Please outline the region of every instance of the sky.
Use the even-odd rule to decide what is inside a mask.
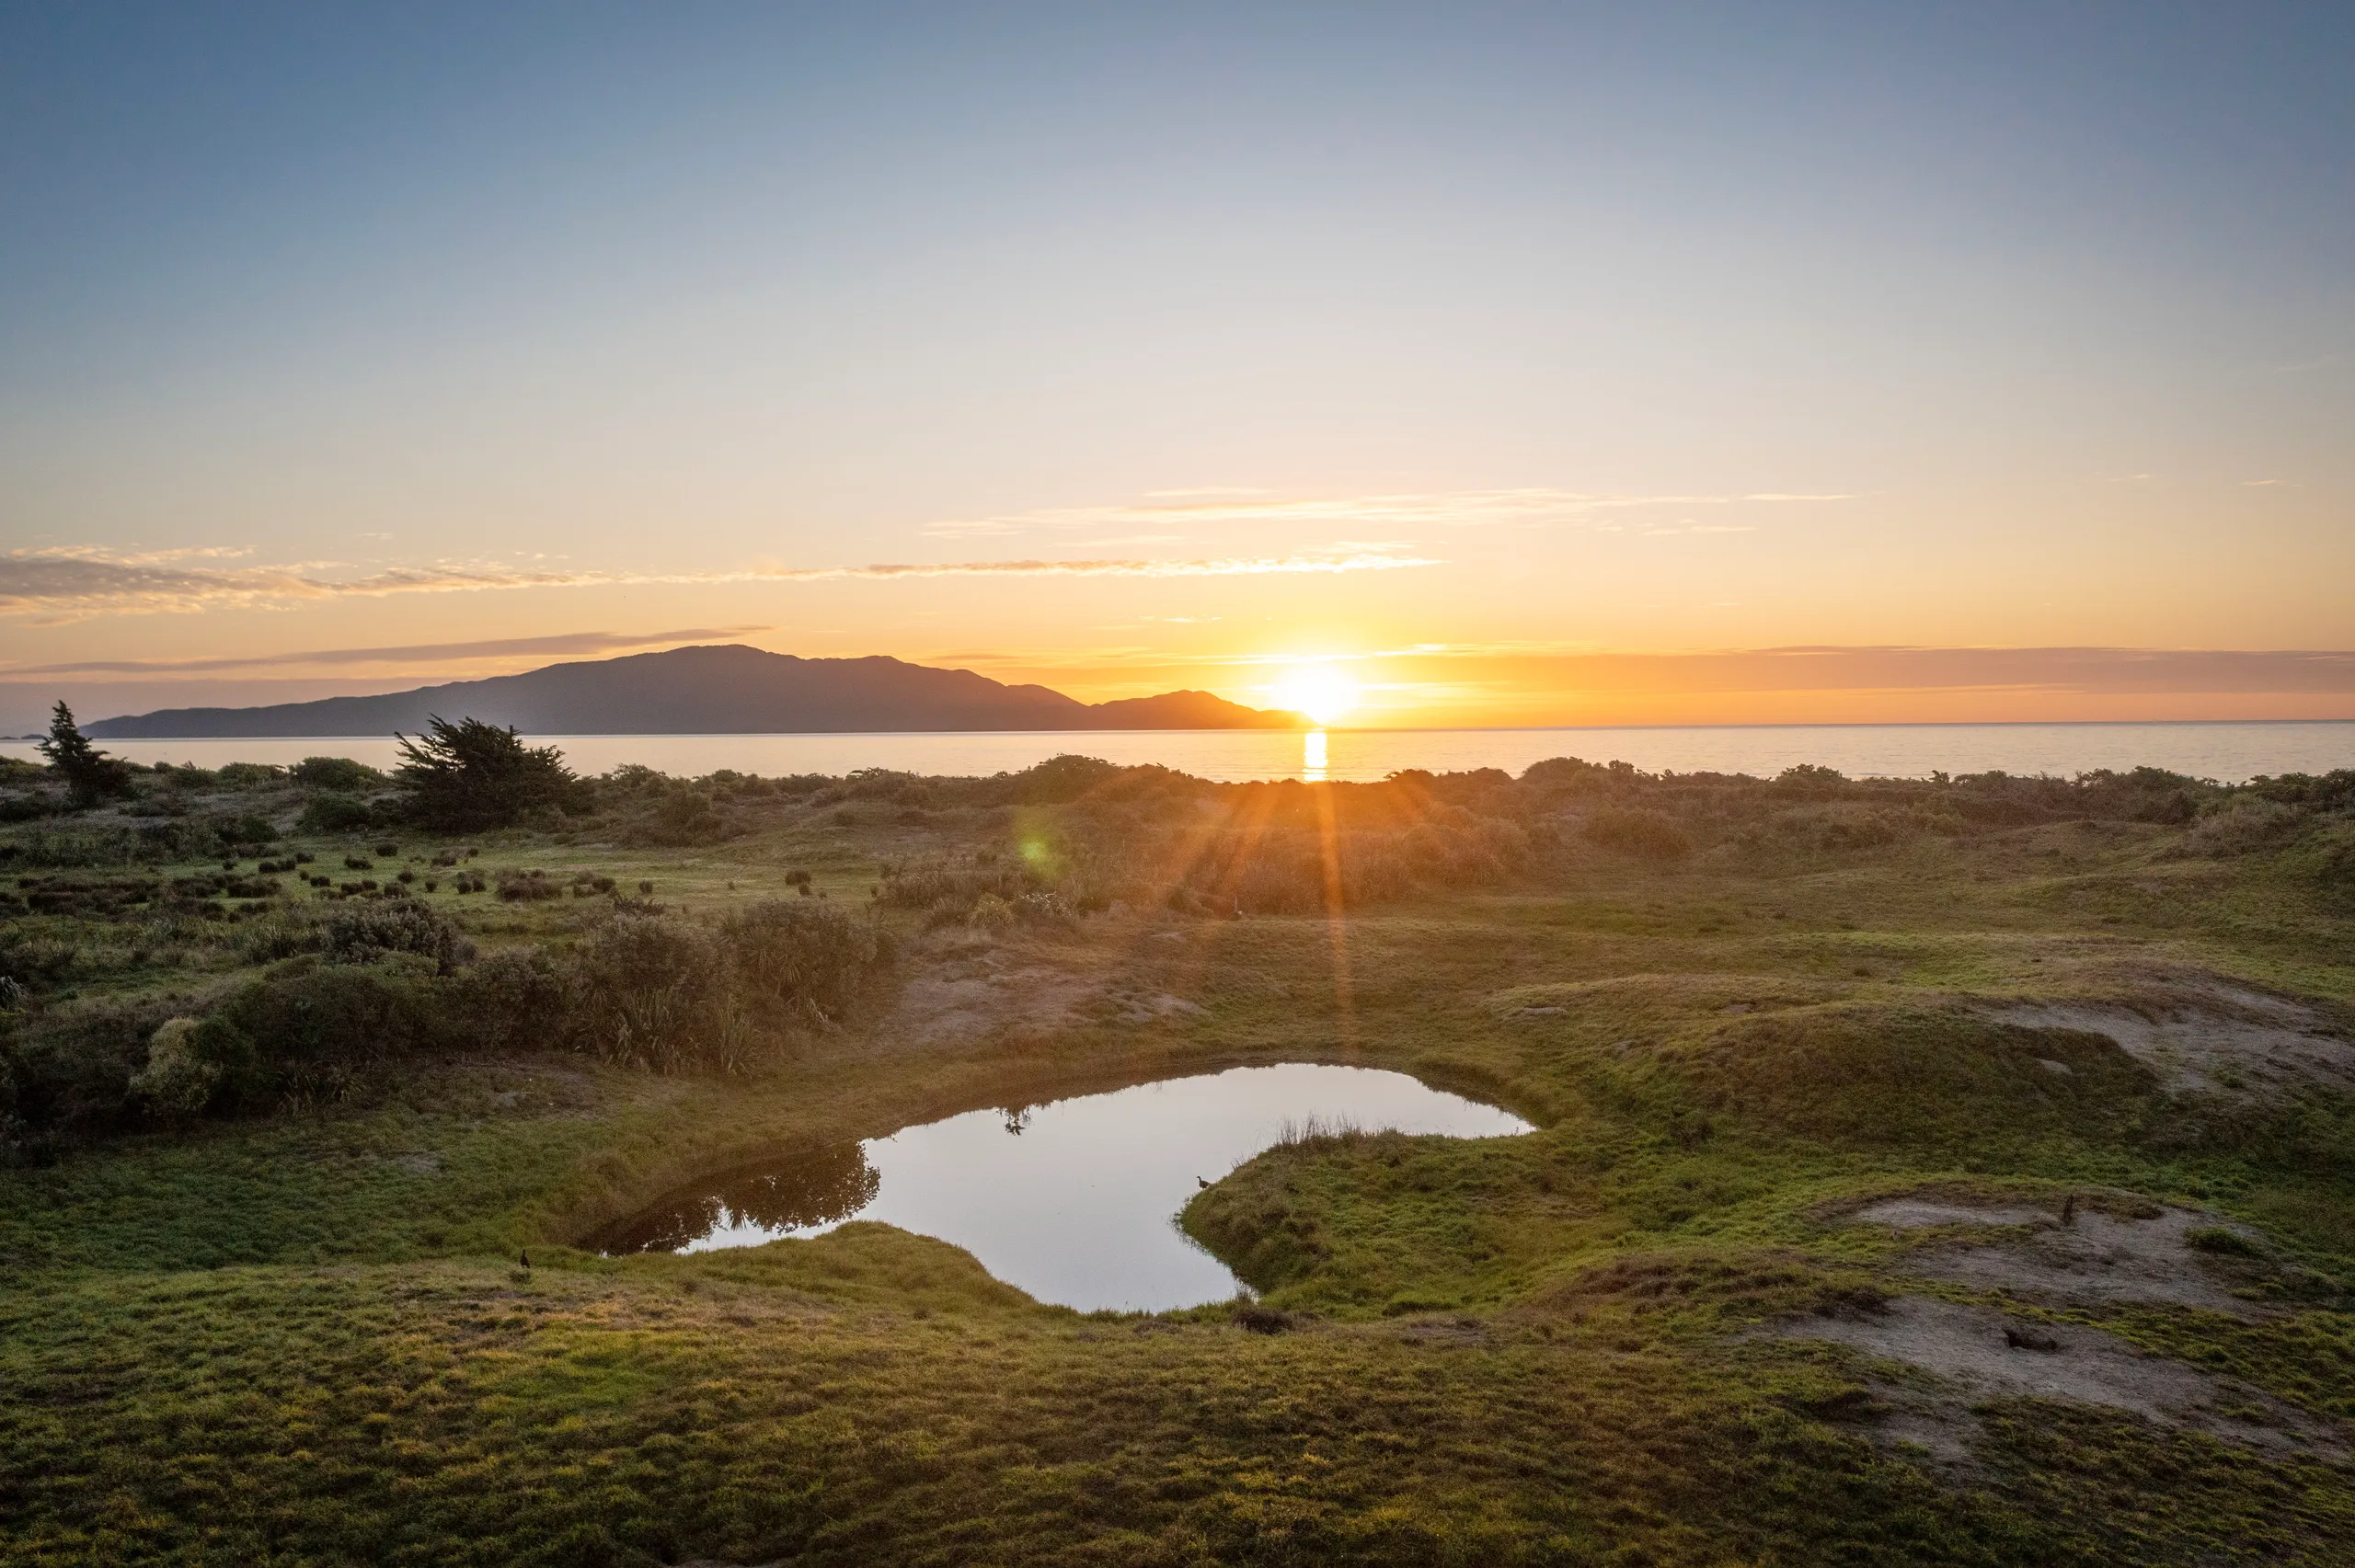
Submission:
[[[2344,6],[2144,4],[2125,5],[160,6],[0,4],[0,730],[23,731],[60,695],[85,715],[381,691],[698,641],[953,664],[1097,700],[1189,687],[1268,706],[1321,680],[1369,725],[2355,716],[2355,11]]]

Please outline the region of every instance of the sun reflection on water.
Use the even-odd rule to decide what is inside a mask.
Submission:
[[[1301,777],[1307,782],[1324,782],[1327,777],[1328,767],[1327,735],[1322,728],[1306,732],[1304,736],[1304,750]]]

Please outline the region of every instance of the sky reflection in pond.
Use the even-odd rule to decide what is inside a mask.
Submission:
[[[1315,1121],[1462,1137],[1508,1136],[1530,1130],[1522,1119],[1386,1070],[1292,1063],[1178,1079],[1030,1107],[971,1112],[857,1145],[820,1146],[666,1199],[595,1240],[603,1252],[700,1251],[820,1234],[848,1219],[880,1220],[968,1249],[991,1273],[1044,1300],[1082,1308],[1167,1309],[1230,1298],[1240,1287],[1230,1272],[1178,1230],[1175,1218],[1202,1180],[1213,1180],[1279,1139],[1287,1126]]]

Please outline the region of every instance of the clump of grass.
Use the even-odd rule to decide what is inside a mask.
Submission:
[[[2262,1259],[2267,1255],[2263,1247],[2239,1231],[2222,1226],[2196,1228],[2187,1230],[2184,1236],[2185,1244],[2195,1250],[2215,1255],[2246,1259]]]
[[[1309,1146],[1359,1141],[1369,1136],[1368,1129],[1345,1116],[1326,1116],[1313,1113],[1297,1120],[1288,1117],[1280,1123],[1273,1147],[1289,1150]]]

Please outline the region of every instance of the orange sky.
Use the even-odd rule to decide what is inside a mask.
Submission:
[[[0,235],[0,730],[27,730],[60,695],[86,715],[380,691],[698,640],[952,664],[1100,699],[1189,686],[1265,705],[1305,666],[1353,683],[1358,725],[2355,716],[2355,117],[2323,18],[1867,12],[1829,29],[1674,25],[1643,9],[1090,8],[1086,25],[949,10],[912,29],[850,8],[760,8],[685,27],[648,12],[547,30],[475,17],[463,49],[356,12],[298,29],[29,17],[1,60]]]

